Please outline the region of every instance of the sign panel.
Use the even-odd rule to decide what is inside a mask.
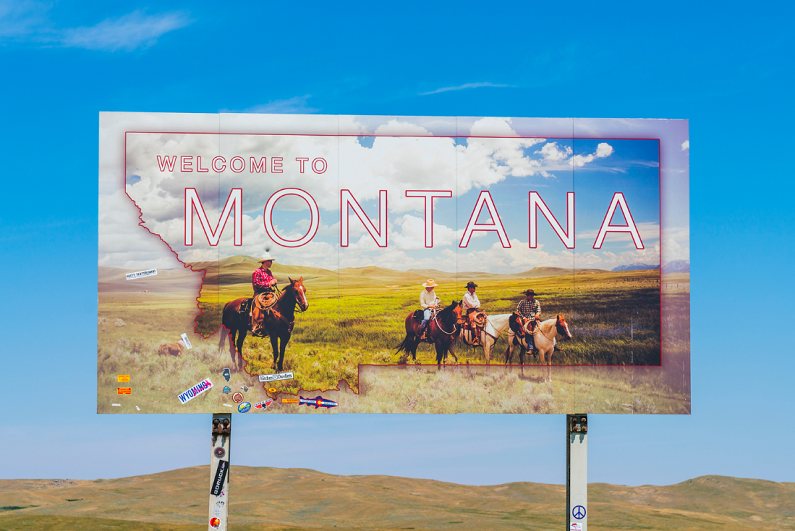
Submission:
[[[224,404],[224,392],[204,382],[221,375],[247,404],[272,403],[268,408],[249,408],[251,413],[405,412],[410,413],[690,413],[689,310],[688,124],[683,120],[540,119],[275,115],[101,113],[100,122],[98,374],[98,412],[134,412],[111,407],[118,371],[130,373],[142,412],[214,412]]]

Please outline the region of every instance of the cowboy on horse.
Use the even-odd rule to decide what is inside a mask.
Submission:
[[[466,313],[467,323],[468,328],[473,332],[472,336],[474,341],[473,345],[480,345],[480,335],[479,331],[485,322],[486,317],[485,312],[480,310],[480,302],[475,292],[478,285],[471,281],[466,284],[467,292],[463,295],[462,304],[462,311]]]
[[[252,282],[254,294],[252,307],[250,312],[251,318],[251,325],[252,335],[262,337],[262,325],[266,312],[276,303],[275,293],[274,293],[277,281],[270,270],[271,265],[276,260],[266,251],[261,257],[259,261],[261,266],[252,273]]]
[[[530,351],[534,350],[534,333],[538,322],[541,321],[541,310],[539,301],[534,298],[536,294],[533,289],[528,289],[521,293],[527,297],[520,302],[510,320],[510,326],[512,331],[519,337],[524,337],[527,331],[526,341]],[[558,351],[562,350],[555,345],[554,350]]]
[[[434,291],[434,287],[439,285],[432,279],[428,279],[427,282],[422,284],[424,289],[420,295],[420,303],[423,310],[423,319],[421,323],[421,336],[422,340],[426,340],[426,331],[428,324],[433,317],[434,313],[439,310],[439,304],[441,301]]]

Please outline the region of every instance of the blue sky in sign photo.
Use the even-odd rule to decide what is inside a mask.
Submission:
[[[209,419],[208,415],[96,415],[97,205],[98,116],[100,111],[204,113],[286,113],[350,115],[672,118],[690,120],[690,209],[692,416],[594,415],[590,420],[589,481],[625,484],[670,484],[707,473],[795,482],[793,453],[770,450],[795,436],[790,418],[795,363],[790,330],[793,310],[793,174],[785,149],[793,143],[793,38],[789,26],[794,7],[789,3],[703,5],[681,2],[659,4],[615,3],[562,12],[556,5],[521,3],[403,3],[396,5],[308,3],[297,10],[288,3],[251,5],[164,2],[70,3],[0,0],[0,95],[6,104],[0,136],[4,187],[0,220],[3,337],[0,406],[10,438],[5,451],[14,457],[0,472],[3,478],[100,478],[142,474],[208,463]],[[311,468],[335,474],[390,474],[475,484],[527,481],[562,483],[566,480],[563,415],[397,415],[236,416],[233,465]],[[615,154],[593,159],[605,172],[617,161],[635,160],[614,144]],[[575,141],[572,155],[596,154],[598,147]],[[656,162],[656,153],[641,152],[636,159]]]

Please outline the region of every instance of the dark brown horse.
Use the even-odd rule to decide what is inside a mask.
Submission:
[[[290,339],[295,319],[296,304],[302,312],[307,310],[309,305],[306,297],[306,290],[303,284],[303,277],[297,280],[290,279],[290,285],[283,290],[272,310],[266,313],[262,327],[263,333],[270,336],[273,352],[274,360],[272,368],[279,372],[283,370],[283,363],[286,346]],[[230,353],[233,365],[237,364],[237,369],[242,371],[243,365],[242,347],[247,334],[251,329],[251,318],[248,312],[240,313],[240,307],[247,298],[239,298],[226,304],[223,310],[222,323],[228,333],[230,340]],[[225,335],[222,331],[219,349],[223,348]],[[235,358],[236,352],[240,358]]]
[[[460,302],[453,301],[451,305],[437,313],[427,325],[427,337],[429,342],[435,345],[437,366],[441,365],[448,352],[457,359],[451,348],[464,322]],[[397,346],[397,353],[404,351],[412,356],[416,363],[416,352],[421,340],[421,323],[413,318],[414,311],[405,318],[406,338]]]

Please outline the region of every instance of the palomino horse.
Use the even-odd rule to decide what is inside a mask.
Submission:
[[[571,339],[572,335],[570,331],[564,315],[557,315],[556,319],[549,319],[538,323],[533,333],[535,349],[540,353],[540,363],[547,366],[547,376],[546,381],[551,382],[551,363],[555,345],[555,338],[559,334],[566,339]],[[528,346],[526,340],[526,336],[522,337],[517,336],[512,330],[509,330],[508,341],[508,347],[506,351],[506,364],[510,364],[515,346],[520,347],[520,365],[524,366],[524,354]],[[529,335],[529,321],[525,326],[525,332]]]
[[[437,313],[427,325],[427,340],[435,345],[437,366],[441,366],[442,361],[451,350],[461,326],[464,322],[460,302],[453,301],[451,305]],[[416,363],[416,352],[421,340],[421,323],[413,318],[414,311],[405,318],[406,338],[398,345],[396,354],[402,351],[412,355],[413,359]]]
[[[487,365],[490,365],[490,357],[495,343],[502,332],[508,327],[511,314],[498,314],[500,315],[487,316],[486,324],[480,334],[480,341],[479,345],[474,340],[472,336],[473,332],[469,330],[464,330],[461,335],[462,341],[471,346],[482,346],[484,353]]]
[[[272,368],[279,372],[283,370],[283,363],[286,346],[290,339],[295,319],[294,316],[296,304],[302,312],[307,310],[309,305],[306,298],[306,290],[303,284],[303,277],[297,280],[290,279],[290,285],[283,290],[272,310],[267,312],[262,325],[262,329],[271,339],[274,360]],[[237,367],[241,371],[243,367],[242,347],[247,334],[251,329],[251,318],[248,312],[240,313],[239,308],[247,298],[239,298],[227,303],[223,309],[222,322],[230,338],[230,353],[233,365],[236,363],[234,346],[238,354]],[[219,349],[223,347],[225,336],[222,332]]]

